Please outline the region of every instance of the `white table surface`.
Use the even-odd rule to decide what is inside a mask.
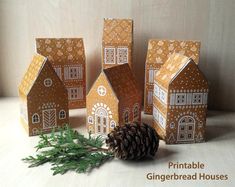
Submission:
[[[207,122],[207,142],[195,144],[173,145],[166,145],[161,140],[160,147],[154,160],[147,160],[139,162],[129,162],[116,159],[104,164],[99,168],[94,170],[88,174],[78,174],[74,172],[69,172],[63,175],[52,176],[52,172],[50,169],[50,164],[46,164],[42,166],[29,169],[27,164],[21,161],[22,157],[35,154],[34,146],[37,144],[39,137],[28,137],[25,131],[19,121],[19,100],[16,98],[0,98],[0,187],[11,186],[44,186],[48,187],[59,186],[94,186],[98,186],[102,187],[111,186],[116,186],[120,187],[128,186],[132,187],[139,186],[193,186],[224,186],[235,187],[235,113],[212,111],[209,112]],[[174,172],[178,174],[191,174],[198,172],[212,174],[228,174],[228,181],[202,181],[198,180],[194,181],[174,180],[162,182],[155,180],[147,180],[146,173],[165,174],[173,174]],[[85,119],[86,109],[78,109],[70,111],[70,122],[72,126],[82,133],[86,134],[85,123]],[[168,169],[168,162],[178,162],[182,163],[196,161],[204,163],[206,169]],[[151,122],[151,116],[142,114],[142,117],[145,122]]]

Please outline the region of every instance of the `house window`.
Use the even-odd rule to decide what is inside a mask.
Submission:
[[[147,101],[148,105],[152,105],[153,103],[153,92],[152,91],[148,91],[148,96]]]
[[[115,128],[116,124],[117,123],[113,120],[111,120],[110,125],[111,128]]]
[[[77,87],[75,88],[68,88],[68,94],[69,100],[83,99],[83,88],[81,87]]]
[[[134,120],[138,120],[139,116],[139,107],[138,103],[136,103],[133,108],[133,118]]]
[[[173,94],[170,94],[170,105],[174,105],[175,101],[175,94],[171,93]]]
[[[207,101],[208,93],[204,93],[203,96],[203,104],[207,104]]]
[[[167,96],[166,92],[161,89],[160,90],[160,96],[159,94],[160,99],[163,103],[167,104]]]
[[[66,118],[66,114],[65,110],[61,110],[59,113],[59,119],[65,119]]]
[[[75,66],[71,67],[69,67],[69,79],[73,80],[74,79],[82,79],[82,67],[80,66],[73,67]]]
[[[184,93],[177,93],[176,96],[176,102],[175,100],[176,105],[186,105],[186,94]]]
[[[33,124],[41,122],[40,121],[40,119],[38,114],[36,113],[34,114],[33,114],[32,118],[32,122]]]
[[[124,123],[128,123],[129,121],[129,111],[127,109],[124,113]]]
[[[149,83],[152,84],[154,83],[154,69],[149,69]]]
[[[104,49],[104,63],[107,64],[115,64],[115,59],[116,55],[115,52],[115,48],[109,47],[108,47]]]
[[[155,121],[158,121],[159,115],[157,108],[154,106],[153,107],[153,117]]]
[[[73,66],[65,67],[64,70],[64,79],[67,80],[73,80],[82,79],[83,78],[82,65],[77,65],[79,66]]]
[[[170,122],[170,128],[173,129],[174,129],[175,125],[173,121],[171,124]]]
[[[193,93],[192,104],[196,105],[197,104],[202,104],[202,93]]]
[[[195,121],[193,117],[189,116],[183,116],[179,121],[178,138],[179,141],[190,141],[194,139],[194,135]]]
[[[117,49],[117,63],[120,64],[128,63],[128,48],[124,47],[120,47],[118,48]]]
[[[54,69],[57,75],[60,79],[62,79],[61,70],[61,68],[59,67],[55,67]]]
[[[159,86],[155,83],[154,86],[154,95],[157,97],[159,97],[160,93],[159,94],[160,90]]]
[[[159,122],[158,120],[159,123],[162,127],[163,128],[165,129],[166,123],[166,121],[164,117],[159,113]]]
[[[99,86],[97,90],[98,94],[101,96],[105,96],[106,94],[106,88],[103,86]]]
[[[192,101],[192,93],[187,93],[187,104],[190,105],[191,105]]]
[[[46,78],[44,81],[44,86],[49,87],[52,85],[52,80],[50,78]]]
[[[93,118],[92,116],[88,116],[88,122],[89,124],[93,124],[94,123]]]

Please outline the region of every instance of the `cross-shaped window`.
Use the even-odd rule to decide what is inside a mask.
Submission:
[[[97,90],[98,94],[101,96],[105,96],[106,94],[106,88],[103,86],[99,86]]]

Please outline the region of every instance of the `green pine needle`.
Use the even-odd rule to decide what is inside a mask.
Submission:
[[[90,132],[88,139],[76,131],[67,126],[63,127],[65,128],[60,128],[58,134],[53,130],[50,135],[45,135],[41,133],[39,137],[40,139],[37,146],[34,148],[40,153],[35,156],[29,156],[21,160],[30,163],[29,167],[36,167],[48,162],[52,164],[53,175],[66,173],[68,171],[74,171],[78,173],[83,173],[91,171],[93,168],[98,167],[105,162],[113,158],[113,154],[108,149],[102,148],[104,141],[103,136],[92,137]]]

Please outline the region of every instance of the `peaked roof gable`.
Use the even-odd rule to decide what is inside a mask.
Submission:
[[[103,71],[107,78],[114,92],[119,100],[124,100],[133,97],[137,96],[141,96],[141,92],[133,74],[128,64],[122,64],[124,65],[120,65],[105,69]]]
[[[103,85],[105,80],[112,91],[113,94],[117,100],[118,100],[117,96],[112,87],[112,86],[109,81],[105,73],[102,71],[91,87],[91,88],[88,93],[86,97],[89,97],[90,95],[94,90],[96,91],[98,91],[94,89],[97,85],[97,88],[100,84],[101,81]]]
[[[178,53],[175,53],[171,55],[156,74],[157,83],[165,88],[168,88],[169,85],[177,76],[189,63],[194,63],[194,61],[192,59]]]
[[[103,35],[102,42],[103,40],[103,44],[127,44],[127,45],[133,42],[133,21],[130,19],[104,19]]]
[[[171,54],[175,53],[179,53],[188,57],[192,58],[197,65],[199,63],[200,43],[199,41],[189,40],[175,40],[155,39],[150,39],[148,43],[148,49],[147,54],[146,63],[156,63],[161,64],[165,62],[169,57]]]
[[[27,96],[34,83],[43,67],[47,60],[46,57],[43,56],[38,54],[35,54],[21,82],[19,86],[19,91],[21,96]]]
[[[83,40],[82,38],[36,38],[36,44],[37,52],[42,55],[47,57],[49,61],[50,62],[55,65],[59,62],[61,62],[67,64],[68,62],[79,63],[85,63],[85,54]]]

